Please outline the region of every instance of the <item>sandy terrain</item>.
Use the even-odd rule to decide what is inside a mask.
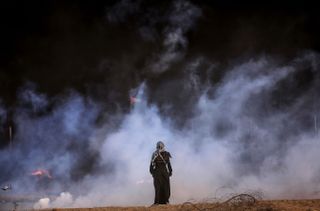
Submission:
[[[314,199],[310,200],[284,200],[262,201],[258,201],[252,204],[224,204],[212,203],[192,204],[170,205],[163,205],[148,207],[110,207],[88,208],[83,208],[55,209],[45,209],[45,211],[137,211],[152,210],[156,211],[169,210],[201,210],[224,211],[240,211],[244,210],[261,211],[320,211],[320,199]]]
[[[149,210],[153,211],[172,210],[184,210],[188,211],[195,210],[203,211],[207,210],[218,211],[244,211],[242,210],[251,211],[320,211],[320,199],[312,199],[290,200],[262,200],[258,195],[254,196],[250,194],[242,193],[244,194],[234,195],[227,198],[227,200],[217,202],[213,202],[213,200],[217,201],[217,199],[207,199],[212,201],[194,202],[195,203],[187,202],[182,204],[160,205],[152,206],[118,207],[113,206],[107,207],[78,208],[58,208],[42,209],[38,210],[23,208],[21,203],[23,200],[26,206],[28,202],[31,208],[34,203],[34,198],[30,196],[29,197],[25,196],[24,197],[18,196],[13,197],[1,198],[0,199],[7,201],[8,207],[0,206],[0,211],[8,210],[13,211],[74,211],[142,211]],[[19,198],[20,202],[15,204],[19,206],[14,206],[14,204]]]

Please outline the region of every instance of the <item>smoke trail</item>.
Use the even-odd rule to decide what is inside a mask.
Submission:
[[[172,64],[182,59],[185,53],[187,46],[188,42],[185,35],[193,26],[198,18],[201,14],[201,10],[199,8],[187,1],[179,0],[180,1],[175,1],[172,8],[168,18],[169,24],[164,30],[163,48],[164,48],[163,52],[155,58],[155,62],[150,66],[151,70],[156,73],[162,73],[168,70]]]
[[[196,105],[196,115],[188,121],[188,126],[184,128],[176,128],[169,117],[161,115],[156,105],[148,105],[143,93],[144,88],[140,88],[139,98],[143,100],[135,105],[134,109],[125,117],[121,126],[116,132],[107,135],[101,149],[101,163],[112,161],[115,165],[115,175],[108,179],[101,177],[88,179],[85,183],[91,184],[90,192],[76,199],[74,206],[85,206],[92,201],[100,205],[107,204],[128,205],[133,204],[144,205],[150,203],[153,194],[151,177],[148,172],[149,159],[155,143],[159,140],[164,140],[173,157],[172,162],[174,173],[172,179],[172,202],[180,203],[190,198],[199,199],[214,195],[216,190],[220,187],[227,187],[235,191],[241,191],[249,189],[262,190],[268,198],[287,197],[312,197],[318,188],[314,182],[319,175],[319,169],[313,161],[318,158],[316,136],[310,131],[301,131],[295,134],[301,127],[299,118],[292,117],[297,109],[304,109],[300,102],[296,102],[285,111],[268,111],[260,104],[271,95],[275,88],[298,71],[299,62],[294,61],[286,66],[280,66],[266,58],[259,58],[233,67],[220,83],[211,97],[204,91]],[[263,111],[259,109],[265,110],[269,115],[255,115]],[[310,96],[306,95],[301,97],[303,101]],[[283,124],[291,120],[291,126]],[[143,194],[139,197],[134,194],[138,192]],[[311,56],[307,56],[302,60],[308,60]],[[303,156],[307,151],[309,156]]]
[[[142,84],[136,97],[140,100],[135,103],[131,111],[122,117],[121,125],[112,130],[107,130],[110,121],[101,126],[95,126],[95,120],[99,112],[99,106],[73,92],[58,101],[50,114],[42,115],[39,111],[50,105],[50,101],[43,94],[27,90],[20,95],[23,107],[19,108],[15,119],[18,125],[15,141],[16,145],[13,158],[4,150],[1,156],[1,164],[14,181],[14,187],[22,192],[36,191],[41,185],[26,174],[34,169],[42,167],[50,170],[54,179],[45,188],[57,193],[67,191],[58,202],[49,200],[48,206],[57,207],[76,207],[114,205],[145,205],[151,203],[153,195],[152,178],[147,171],[151,154],[158,140],[164,140],[168,151],[173,155],[172,162],[173,170],[171,203],[180,203],[190,198],[199,199],[215,195],[218,188],[227,187],[235,191],[241,191],[249,189],[262,190],[268,198],[287,197],[306,197],[317,196],[319,169],[314,161],[319,158],[317,137],[313,125],[306,127],[318,112],[307,107],[310,102],[319,103],[314,97],[317,86],[317,78],[303,95],[292,94],[295,99],[282,106],[275,104],[279,89],[299,73],[301,66],[308,64],[314,74],[318,74],[317,54],[307,54],[284,65],[280,64],[269,58],[263,57],[236,64],[228,68],[224,77],[218,84],[208,84],[194,83],[194,86],[205,86],[194,91],[199,95],[189,117],[183,127],[176,125],[172,117],[160,112],[159,106],[150,102],[145,94],[148,89],[147,84]],[[9,165],[8,158],[16,162],[15,168]],[[288,96],[294,87],[285,87]],[[185,80],[194,81],[188,74]],[[25,107],[29,102],[33,105]]]
[[[158,74],[162,73],[170,69],[172,65],[183,59],[185,53],[187,49],[188,42],[186,35],[194,26],[196,21],[201,15],[201,9],[195,5],[188,1],[180,0],[172,2],[167,10],[161,12],[161,9],[155,10],[153,7],[143,10],[141,1],[134,2],[126,0],[121,1],[110,9],[107,16],[109,21],[113,23],[117,23],[122,22],[130,16],[138,16],[139,22],[141,22],[138,28],[139,33],[144,39],[155,42],[157,40],[161,39],[162,41],[160,48],[162,49],[154,54],[152,58],[148,61],[147,70],[153,73]],[[155,26],[160,24],[164,26],[162,30],[157,30]],[[141,18],[137,15],[143,16]]]
[[[97,105],[85,99],[76,93],[72,92],[65,96],[54,101],[55,105],[46,98],[44,94],[38,93],[31,89],[22,90],[20,101],[21,105],[16,108],[14,120],[17,126],[13,142],[13,151],[4,150],[1,157],[1,164],[4,174],[1,174],[1,181],[8,181],[10,177],[14,182],[16,192],[41,191],[49,189],[53,192],[60,191],[63,186],[67,189],[68,181],[77,179],[86,175],[88,171],[93,171],[94,166],[88,165],[88,161],[93,161],[96,157],[96,153],[88,147],[90,143],[87,141],[93,129],[92,125],[96,119],[96,116],[99,109]],[[42,184],[38,182],[38,179],[33,177],[31,173],[39,168],[49,170],[52,174],[53,180],[50,179]],[[43,114],[42,111],[48,108],[50,103],[52,107],[52,112]]]
[[[102,99],[95,100],[91,98],[90,93],[85,96],[71,89],[53,97],[36,90],[36,85],[28,84],[20,88],[16,105],[11,108],[14,112],[15,131],[12,152],[7,148],[1,149],[0,162],[2,172],[0,180],[13,184],[13,193],[18,194],[38,193],[45,197],[37,203],[34,207],[80,207],[114,205],[149,205],[153,200],[153,189],[152,178],[148,170],[151,155],[157,141],[162,140],[172,155],[173,175],[171,179],[172,191],[171,203],[181,203],[191,198],[200,199],[215,196],[217,190],[222,187],[226,187],[236,192],[249,189],[262,190],[267,198],[300,197],[319,197],[319,183],[320,169],[315,161],[319,159],[319,150],[317,120],[319,116],[319,55],[311,52],[301,55],[294,59],[285,62],[272,55],[254,57],[237,61],[230,60],[227,66],[212,62],[212,58],[205,56],[184,58],[188,45],[187,33],[193,28],[195,23],[202,13],[198,7],[187,1],[180,0],[169,4],[169,10],[160,15],[151,9],[143,18],[157,14],[146,25],[144,21],[138,25],[138,31],[144,40],[155,42],[160,37],[160,49],[144,60],[141,70],[153,73],[150,78],[136,79],[140,86],[135,89],[128,90],[127,79],[131,77],[127,70],[132,68],[126,56],[112,63],[120,62],[123,72],[108,66],[105,74],[116,75],[120,89],[115,91],[108,80],[99,89],[115,95],[127,95],[127,106]],[[135,14],[140,14],[142,9],[141,2],[121,1],[106,15],[110,23],[121,23]],[[41,169],[47,170],[51,176],[35,177],[32,172]],[[8,110],[0,104],[0,123],[7,117]],[[101,102],[105,104],[117,104],[116,112],[109,112]],[[182,63],[174,68],[177,75],[164,75],[178,62]],[[129,98],[132,94],[139,100],[129,108]],[[164,25],[158,31],[155,26],[160,23]],[[48,192],[58,197],[49,199]],[[143,31],[153,32],[146,36]]]

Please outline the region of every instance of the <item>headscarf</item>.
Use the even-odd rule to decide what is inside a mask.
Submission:
[[[158,141],[156,145],[156,149],[160,152],[164,151],[164,147],[165,147],[164,143],[162,141]]]
[[[153,165],[155,160],[159,155],[160,157],[163,161],[163,162],[167,163],[166,162],[163,157],[162,158],[161,152],[165,151],[164,147],[165,147],[164,143],[162,141],[158,141],[156,145],[156,151],[153,153],[151,163],[152,161]]]

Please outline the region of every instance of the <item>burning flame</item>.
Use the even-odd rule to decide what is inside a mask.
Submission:
[[[31,175],[41,177],[42,176],[46,176],[51,179],[52,177],[50,174],[48,170],[42,169],[38,169],[34,171],[31,173]]]

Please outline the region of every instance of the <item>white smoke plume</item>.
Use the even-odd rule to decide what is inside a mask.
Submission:
[[[34,204],[33,208],[36,209],[44,209],[49,208],[50,200],[49,198],[44,198],[40,199],[37,203]]]
[[[172,64],[182,59],[185,53],[188,43],[185,35],[188,31],[192,29],[196,21],[201,15],[201,10],[190,2],[182,0],[177,0],[179,1],[174,1],[168,20],[169,22],[168,27],[166,27],[164,31],[163,48],[163,52],[156,56],[155,61],[151,66],[152,71],[156,73],[162,73],[168,70]]]
[[[121,125],[114,131],[103,135],[99,132],[91,134],[89,148],[99,151],[100,156],[99,165],[101,169],[99,174],[89,174],[74,186],[69,187],[70,193],[60,195],[68,200],[57,199],[49,205],[59,207],[64,206],[79,207],[117,205],[149,205],[153,199],[153,189],[152,178],[148,171],[151,154],[158,140],[163,140],[172,156],[173,175],[171,179],[172,190],[171,203],[181,203],[189,199],[201,199],[215,196],[217,190],[222,187],[226,187],[233,191],[238,192],[249,190],[262,190],[266,198],[305,197],[315,197],[319,188],[316,183],[320,171],[315,162],[319,158],[317,136],[313,130],[300,132],[294,136],[299,126],[293,116],[308,96],[304,96],[285,112],[267,111],[268,115],[256,116],[257,109],[261,109],[261,103],[280,82],[296,72],[298,66],[295,61],[285,66],[277,66],[273,61],[266,58],[255,59],[230,68],[221,82],[216,87],[213,95],[209,95],[207,91],[203,92],[196,103],[195,114],[188,122],[184,128],[176,128],[170,116],[163,116],[159,111],[157,105],[149,104],[145,95],[146,85],[142,85],[137,96],[141,101],[135,104],[131,112],[124,116]],[[76,113],[81,113],[81,103],[71,104],[73,109],[68,106],[63,107],[68,113],[72,110]],[[63,171],[70,172],[73,164],[68,162]],[[55,165],[55,171],[59,171],[60,162]],[[75,128],[76,121],[67,121]],[[286,140],[281,136],[285,131],[286,135]],[[283,129],[289,126],[289,131]],[[112,163],[112,169],[108,167]],[[304,60],[309,59],[308,55]]]
[[[58,208],[69,207],[72,205],[73,201],[72,195],[70,193],[66,192],[62,192],[57,198],[51,201],[49,198],[44,198],[40,199],[37,203],[34,204],[33,208],[36,209],[44,209],[52,207],[54,208]]]
[[[202,13],[200,8],[188,1],[184,0],[180,0],[174,1],[170,4],[169,9],[162,14],[151,9],[150,10],[142,11],[141,1],[122,0],[109,10],[108,9],[107,18],[111,23],[117,23],[122,22],[132,16],[143,13],[142,20],[140,20],[141,24],[138,28],[140,34],[144,39],[155,42],[161,39],[163,43],[158,47],[162,49],[156,52],[148,62],[147,69],[152,71],[153,73],[160,74],[170,69],[172,65],[183,59],[188,46],[188,42],[186,35],[194,26],[196,22]],[[165,24],[165,27],[159,32],[155,29],[157,24]]]
[[[14,150],[11,155],[5,150],[1,156],[2,164],[14,159],[19,169],[14,166],[10,167],[14,192],[33,193],[43,184],[30,176],[31,171],[37,168],[45,168],[51,172],[53,178],[41,191],[45,194],[49,193],[60,196],[52,200],[42,199],[35,204],[35,208],[56,207],[78,207],[120,205],[149,205],[154,198],[152,178],[148,171],[151,155],[157,141],[162,140],[172,155],[173,175],[171,179],[172,192],[171,203],[181,203],[189,199],[200,199],[216,196],[216,191],[223,187],[236,192],[247,190],[261,190],[267,198],[306,197],[316,197],[319,189],[318,180],[320,170],[315,161],[319,159],[319,135],[312,124],[306,129],[303,115],[319,116],[318,110],[310,110],[306,107],[313,98],[316,85],[285,109],[273,107],[266,104],[281,83],[296,74],[302,64],[312,64],[312,71],[318,71],[317,54],[308,54],[285,65],[278,64],[270,58],[262,57],[229,67],[225,76],[218,84],[204,84],[205,88],[197,89],[200,94],[195,102],[195,106],[183,127],[177,127],[173,118],[160,111],[158,106],[149,102],[146,92],[148,88],[145,83],[140,86],[137,97],[140,101],[134,104],[130,113],[120,115],[122,120],[120,124],[109,129],[110,122],[95,127],[94,120],[99,112],[99,106],[85,99],[75,92],[71,92],[60,100],[50,115],[36,115],[34,110],[42,110],[51,103],[44,95],[28,89],[22,96],[22,105],[30,104],[33,106],[20,108],[16,120],[18,125],[15,140]],[[193,76],[199,69],[199,65],[189,66]],[[202,84],[193,82],[194,87]]]
[[[276,66],[266,58],[256,59],[232,68],[215,91],[215,96],[209,96],[205,93],[200,97],[196,107],[197,113],[190,121],[187,127],[182,129],[175,128],[170,118],[160,114],[156,105],[148,105],[143,93],[145,87],[141,86],[138,98],[145,100],[136,104],[132,111],[126,116],[118,130],[106,136],[100,149],[102,165],[111,161],[116,163],[115,174],[111,177],[88,177],[84,182],[87,191],[75,200],[75,206],[89,206],[110,204],[117,205],[145,205],[151,203],[153,194],[152,180],[148,172],[149,159],[157,141],[164,140],[167,148],[173,155],[172,162],[174,173],[171,181],[172,187],[172,203],[180,203],[190,198],[199,199],[215,196],[216,190],[223,186],[239,192],[250,189],[255,190],[262,190],[267,198],[302,197],[311,197],[320,188],[314,184],[320,170],[314,161],[318,159],[318,154],[316,138],[312,132],[302,132],[297,136],[293,137],[289,133],[286,141],[279,139],[284,122],[289,120],[293,111],[270,114],[266,117],[253,116],[254,111],[264,95],[271,90],[282,80],[288,77],[295,72],[295,65],[281,66]],[[286,145],[285,150],[281,150],[282,144]],[[293,144],[289,145],[282,142],[288,142]]]
[[[135,97],[139,100],[131,106],[131,110],[108,113],[102,109],[101,103],[71,90],[53,98],[37,91],[36,85],[28,84],[19,91],[19,103],[13,108],[15,128],[12,149],[7,148],[1,149],[0,162],[2,169],[0,176],[1,182],[9,182],[13,187],[10,193],[17,194],[36,195],[37,202],[31,206],[37,209],[53,207],[79,207],[129,205],[150,205],[153,201],[154,194],[152,177],[149,173],[150,158],[157,141],[161,140],[172,155],[173,176],[171,178],[171,203],[181,203],[189,199],[200,199],[217,196],[217,192],[223,188],[227,191],[238,192],[249,190],[258,190],[263,192],[266,198],[298,198],[319,197],[320,183],[320,168],[316,161],[320,159],[319,146],[318,120],[319,114],[319,55],[312,53],[306,53],[288,62],[280,62],[271,56],[262,56],[236,62],[230,61],[229,66],[220,66],[204,56],[196,58],[181,65],[183,74],[173,80],[168,80],[157,90],[152,89],[149,81],[141,82]],[[149,59],[145,68],[157,74],[165,73],[176,62],[182,60],[188,45],[186,33],[192,29],[194,24],[201,14],[201,10],[187,0],[173,1],[163,34],[162,50]],[[122,0],[118,5],[115,13],[110,12],[107,19],[111,22],[120,22],[140,10],[140,3]],[[307,86],[298,86],[295,79],[306,67],[314,78]],[[32,172],[38,169],[45,169],[51,175],[33,176]],[[6,108],[0,104],[0,120],[5,119],[7,112]],[[183,114],[180,121],[172,110]],[[214,80],[218,71],[221,78]],[[128,98],[132,95],[128,89]]]

